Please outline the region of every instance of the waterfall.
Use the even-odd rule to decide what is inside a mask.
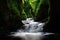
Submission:
[[[43,31],[43,25],[44,27],[45,23],[36,22],[31,18],[27,18],[26,20],[22,20],[23,25],[24,23],[25,29],[26,31],[24,32],[36,32]]]
[[[25,29],[20,29],[16,31],[18,32],[13,32],[15,33],[10,35],[10,36],[19,37],[23,39],[24,40],[42,40],[42,39],[45,35],[49,35],[54,33],[45,33],[43,32],[43,28],[45,24],[46,23],[36,22],[35,22],[33,18],[27,18],[26,20],[22,20],[23,25],[24,23],[23,27],[25,27]]]

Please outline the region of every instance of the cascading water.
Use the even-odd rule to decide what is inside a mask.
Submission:
[[[24,23],[25,29],[26,31],[24,32],[36,32],[43,31],[43,27],[45,24],[45,23],[33,22],[35,21],[31,18],[27,18],[26,20],[22,20],[23,25]]]
[[[54,33],[44,33],[43,30],[43,25],[44,27],[45,23],[36,22],[31,18],[27,18],[26,20],[22,20],[23,25],[24,23],[23,27],[25,27],[25,29],[20,29],[16,31],[18,32],[13,32],[15,33],[10,35],[10,36],[19,37],[23,39],[24,40],[42,40],[42,39],[45,35],[49,35]]]
[[[49,22],[50,16],[49,11],[50,13],[50,1],[48,0],[18,0],[20,1],[16,0],[10,0],[12,1],[6,0],[10,3],[7,4],[10,6],[10,10],[11,8],[14,12],[15,14],[16,12],[17,16],[21,17],[22,23],[25,25],[21,26],[25,28],[24,29],[22,28],[18,30],[17,31],[17,32],[10,33],[12,34],[9,36],[19,37],[23,39],[24,40],[41,40],[45,35],[49,35],[54,33],[49,33],[43,32],[43,28],[46,24],[47,23]],[[40,22],[36,22],[33,20],[36,19],[38,20],[36,21],[42,21]],[[19,2],[20,2],[20,3],[19,4]],[[27,20],[24,20],[25,19]],[[43,22],[43,23],[42,24],[42,22]],[[34,18],[34,19],[33,19],[33,18]]]

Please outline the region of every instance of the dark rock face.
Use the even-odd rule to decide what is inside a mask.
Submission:
[[[60,8],[59,3],[59,1],[57,0],[53,0],[49,1],[51,2],[51,18],[49,23],[44,27],[44,31],[57,33],[60,33],[59,29],[60,31],[60,23],[59,25],[60,21],[59,22],[60,18],[59,20],[60,15],[59,17],[60,13],[59,8],[60,10],[59,6]],[[58,4],[58,5],[57,6],[57,4]]]
[[[17,16],[14,14],[15,13],[10,10],[9,9],[7,5],[7,0],[0,0],[0,40],[20,40],[20,38],[8,36],[10,33],[10,32],[14,32],[15,31],[19,28],[21,28],[19,27],[23,25],[20,19],[21,18]]]
[[[0,0],[0,35],[10,34],[8,33],[15,31],[19,28],[21,28],[19,27],[23,25],[20,19],[20,17],[15,14],[14,13],[11,9],[10,11],[7,5],[7,0]]]

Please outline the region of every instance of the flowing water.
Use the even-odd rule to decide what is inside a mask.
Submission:
[[[18,32],[13,32],[15,33],[10,35],[10,36],[19,37],[23,39],[24,40],[41,40],[46,36],[44,35],[49,35],[54,33],[45,33],[43,32],[43,28],[45,24],[46,23],[36,22],[35,22],[33,18],[27,18],[26,20],[22,20],[22,22],[24,25],[22,26],[26,29],[20,29],[16,31]]]

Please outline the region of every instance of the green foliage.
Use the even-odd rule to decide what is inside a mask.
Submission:
[[[21,19],[25,19],[29,17],[36,18],[34,19],[40,18],[41,19],[44,20],[48,18],[49,20],[50,16],[49,18],[50,13],[49,15],[50,7],[50,5],[49,0],[10,0],[8,3],[9,8],[13,11],[14,11],[16,15],[21,17]],[[47,17],[45,18],[42,19],[42,17]],[[48,8],[47,6],[48,4]]]
[[[17,0],[9,0],[11,1],[8,0],[8,5],[9,9],[13,11],[17,16],[20,16],[20,10],[18,9],[18,5]]]

